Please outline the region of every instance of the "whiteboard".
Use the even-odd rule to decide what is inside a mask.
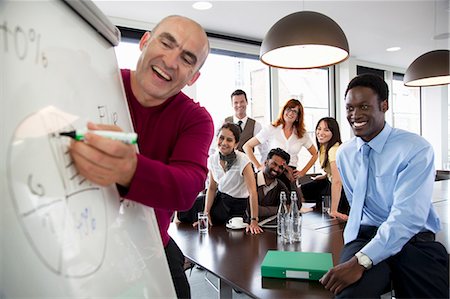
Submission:
[[[70,6],[61,1],[0,1],[0,156],[1,160],[0,233],[1,242],[0,269],[0,298],[100,298],[174,298],[175,294],[153,209],[131,201],[122,201],[114,185],[104,188],[90,182],[78,174],[67,151],[68,138],[59,136],[58,132],[85,127],[87,121],[118,125],[128,132],[132,129],[113,46],[118,40],[118,32],[91,2],[71,1]]]

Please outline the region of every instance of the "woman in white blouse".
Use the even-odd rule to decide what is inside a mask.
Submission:
[[[286,168],[287,171],[286,176],[292,184],[297,179],[304,176],[307,172],[314,164],[318,157],[318,152],[306,131],[304,121],[304,110],[302,104],[297,99],[289,99],[286,103],[280,113],[279,117],[270,125],[262,129],[259,133],[244,144],[243,149],[257,170],[261,170],[263,167],[256,158],[253,152],[253,148],[260,144],[267,142],[269,143],[268,150],[279,147],[289,153],[291,157],[290,167]],[[305,147],[311,155],[310,159],[307,163],[301,170],[297,170],[298,160],[298,155],[302,147]]]
[[[230,218],[236,216],[244,216],[250,200],[250,223],[246,230],[252,233],[259,233],[263,231],[258,224],[258,201],[254,173],[249,160],[245,154],[236,150],[240,135],[240,130],[235,124],[229,123],[225,123],[219,131],[217,141],[218,151],[208,158],[209,178],[209,186],[207,190],[204,211],[207,212],[210,224],[223,224]]]

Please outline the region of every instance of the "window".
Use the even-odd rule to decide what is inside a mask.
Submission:
[[[395,73],[393,74],[392,89],[392,101],[393,123],[394,127],[403,129],[421,135],[420,100],[420,89],[418,88],[404,86],[403,81],[403,74]]]
[[[121,41],[120,43],[115,49],[116,54],[118,62],[119,68],[126,69],[130,69],[134,70],[136,68],[136,64],[140,54],[141,53],[139,48],[138,41],[134,42],[128,41]]]
[[[247,94],[249,104],[247,108],[247,115],[258,120],[261,124],[265,124],[270,121],[265,110],[269,103],[269,87],[268,89],[269,68],[260,62],[257,56],[245,55],[228,51],[217,51],[212,50],[201,70],[201,75],[193,87],[186,87],[183,91],[207,109],[210,113],[212,117],[216,128],[221,125],[226,117],[234,114],[230,96],[233,91],[237,89],[243,89]],[[140,52],[137,42],[123,41],[115,48],[119,66],[121,68],[135,69]]]
[[[221,125],[226,117],[234,114],[230,96],[235,89],[243,89],[247,94],[249,103],[247,109],[248,116],[253,117],[264,126],[272,123],[271,115],[277,116],[279,110],[289,98],[295,98],[300,100],[304,106],[305,112],[305,122],[308,133],[315,144],[315,136],[314,131],[317,121],[322,117],[331,115],[330,103],[329,68],[304,70],[277,70],[272,72],[268,67],[260,62],[257,54],[239,50],[229,50],[232,44],[227,50],[212,48],[211,52],[201,70],[201,75],[195,84],[191,87],[186,87],[183,91],[207,109],[212,116],[216,130]],[[128,37],[128,30],[120,29],[124,37],[116,50],[119,67],[124,68],[134,69],[140,53],[138,42],[142,33]],[[303,149],[299,157],[299,168],[310,159],[310,153]],[[277,81],[278,90],[274,90],[270,85],[272,73],[274,73],[273,80]],[[273,101],[272,97],[276,97],[280,107],[272,107]],[[320,171],[320,165],[317,163],[310,172]]]
[[[293,98],[299,100],[304,107],[304,115],[306,129],[315,146],[315,128],[318,121],[323,117],[330,116],[330,107],[329,72],[329,68],[318,68],[320,69],[297,70],[290,70],[282,69],[278,70],[278,85],[279,111],[289,99]],[[310,154],[307,150],[303,148],[299,155],[300,168],[304,166],[310,158]],[[321,168],[317,159],[316,165],[308,172],[319,172]]]
[[[269,104],[269,90],[268,85],[269,71],[268,67],[261,63],[256,56],[251,57],[242,57],[236,53],[220,51],[220,54],[213,51],[208,57],[204,65],[201,70],[201,75],[195,85],[196,93],[194,99],[199,101],[210,113],[213,118],[216,128],[222,125],[223,121],[226,117],[235,114],[231,104],[231,93],[237,89],[241,89],[246,92],[248,100],[247,115],[255,119],[264,125],[270,121],[266,116],[265,109]]]

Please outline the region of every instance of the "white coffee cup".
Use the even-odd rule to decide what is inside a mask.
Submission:
[[[232,227],[240,227],[244,226],[244,221],[242,217],[234,217],[229,220],[228,221],[228,225]]]

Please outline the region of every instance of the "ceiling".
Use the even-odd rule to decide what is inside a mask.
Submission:
[[[214,4],[210,10],[200,11],[192,9],[193,1],[108,1],[94,0],[95,4],[117,25],[117,20],[127,21],[131,24],[142,22],[154,24],[167,15],[177,14],[189,17],[200,23],[208,32],[237,37],[258,41],[262,41],[266,33],[274,23],[283,17],[291,13],[302,10],[309,10],[319,12],[328,16],[338,23],[346,34],[350,48],[350,55],[359,60],[406,69],[415,58],[429,51],[437,49],[450,49],[449,29],[450,0],[412,0],[390,1],[384,0],[370,1],[366,0],[340,1],[335,0],[327,1],[316,0],[296,1],[210,1]],[[401,47],[400,51],[387,53],[386,48],[395,46]]]

